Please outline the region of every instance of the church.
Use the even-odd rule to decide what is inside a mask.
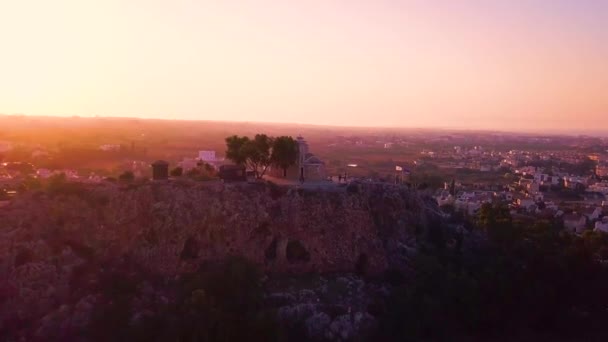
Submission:
[[[308,144],[304,138],[299,135],[296,140],[298,145],[298,156],[296,164],[287,169],[286,178],[283,169],[277,168],[273,168],[270,172],[270,176],[297,180],[304,179],[304,181],[311,180],[325,180],[327,176],[326,177],[325,163],[316,156],[310,152]]]

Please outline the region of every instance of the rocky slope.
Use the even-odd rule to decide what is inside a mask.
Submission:
[[[335,191],[315,191],[289,190],[265,184],[231,185],[177,182],[130,185],[109,184],[87,187],[79,186],[24,195],[0,210],[0,330],[34,321],[36,329],[55,324],[83,325],[95,301],[95,294],[84,291],[79,295],[74,294],[75,283],[96,282],[94,275],[106,259],[127,259],[147,273],[168,279],[195,270],[202,261],[222,259],[232,255],[242,255],[270,275],[287,275],[349,273],[377,275],[391,268],[404,269],[422,237],[432,235],[440,220],[434,200],[412,191],[385,185],[354,185]],[[308,324],[332,326],[325,314],[315,311]],[[362,312],[356,319],[367,321],[367,313]],[[293,312],[283,308],[283,316],[291,316]],[[70,318],[69,323],[57,318],[63,315]]]

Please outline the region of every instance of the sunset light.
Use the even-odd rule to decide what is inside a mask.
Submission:
[[[595,130],[608,128],[608,96],[608,2],[598,0],[466,1],[293,1],[87,0],[19,0],[0,3],[0,114],[116,116],[243,121],[287,122],[358,126],[444,127],[535,130],[540,125],[549,130]]]
[[[608,0],[0,0],[0,341],[39,342],[544,342],[608,341]]]

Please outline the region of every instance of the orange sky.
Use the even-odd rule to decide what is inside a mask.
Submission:
[[[244,1],[146,0],[9,0],[0,2],[0,113],[22,113],[35,115],[128,116],[189,119],[290,122],[366,126],[394,126],[480,128],[511,130],[587,130],[608,131],[608,1],[596,0],[457,1],[425,0],[332,1],[328,0],[290,1],[268,0]]]

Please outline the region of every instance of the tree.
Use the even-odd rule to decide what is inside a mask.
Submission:
[[[274,139],[272,147],[272,152],[271,157],[272,165],[279,167],[283,169],[283,176],[286,177],[288,168],[296,163],[298,155],[298,144],[292,137],[288,136],[281,136]]]
[[[245,136],[241,137],[235,135],[225,138],[227,148],[226,153],[226,158],[232,161],[238,165],[245,165],[247,161],[247,156],[245,146],[250,142],[249,138]]]
[[[502,225],[504,224],[509,225],[513,222],[511,216],[507,207],[498,203],[484,203],[481,207],[479,211],[477,225],[484,230],[487,230],[498,224]]]
[[[262,177],[271,163],[271,150],[273,142],[273,139],[265,134],[256,134],[256,136],[245,145],[245,153],[247,157],[247,163],[249,168],[253,170],[258,178]]]
[[[511,243],[519,237],[519,232],[516,225],[513,224],[513,219],[507,206],[500,203],[484,203],[480,208],[477,219],[477,227],[486,232],[491,240],[500,244]]]
[[[183,168],[181,167],[175,167],[171,172],[171,176],[174,177],[181,177],[183,174]]]
[[[271,163],[271,150],[273,142],[273,139],[265,134],[258,134],[252,139],[245,136],[241,137],[235,135],[227,138],[226,139],[227,148],[226,153],[226,158],[232,161],[238,165],[245,165],[250,169],[255,172],[258,178],[262,177]]]

